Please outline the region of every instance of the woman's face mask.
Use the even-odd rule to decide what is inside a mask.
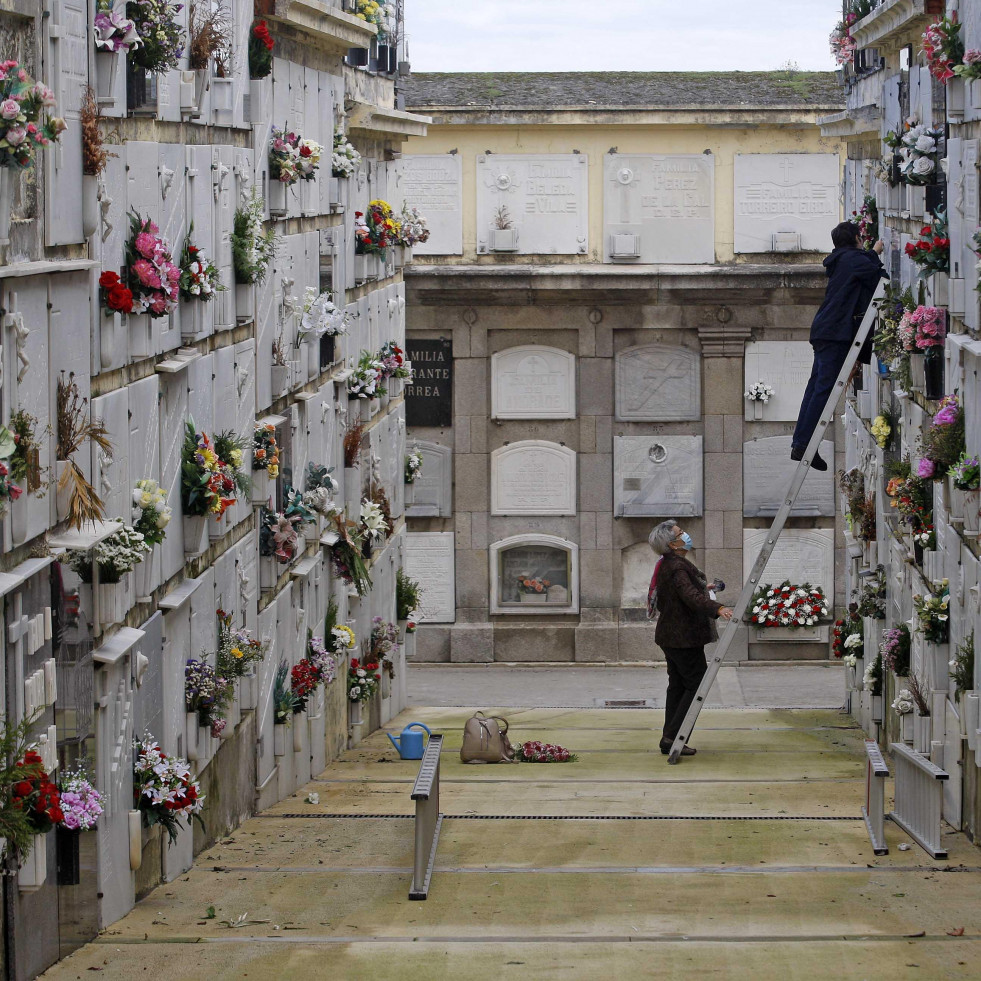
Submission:
[[[687,532],[682,532],[679,538],[683,544],[685,552],[693,550],[694,545],[693,540]]]

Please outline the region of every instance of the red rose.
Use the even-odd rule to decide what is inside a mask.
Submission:
[[[130,312],[132,308],[133,298],[132,292],[121,284],[117,284],[108,291],[107,300],[107,305],[110,310],[126,313]]]
[[[302,146],[300,149],[300,155],[303,157],[308,157],[312,155],[312,151],[310,147],[306,146]]]
[[[99,281],[100,288],[109,289],[119,283],[119,278],[118,274],[112,271],[106,271],[101,274]]]
[[[20,797],[26,797],[31,793],[33,788],[31,783],[28,781],[20,781],[14,785],[14,793]]]

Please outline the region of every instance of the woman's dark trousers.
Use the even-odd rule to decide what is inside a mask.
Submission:
[[[668,677],[663,735],[664,741],[673,741],[676,737],[707,668],[704,647],[695,648],[662,648],[666,658]]]

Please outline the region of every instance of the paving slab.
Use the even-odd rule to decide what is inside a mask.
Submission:
[[[356,981],[425,981],[479,977],[517,979],[561,978],[570,981],[594,981],[598,978],[751,978],[755,981],[812,981],[816,978],[859,978],[895,981],[976,978],[980,943],[974,938],[928,938],[867,941],[864,937],[760,942],[748,938],[732,943],[685,941],[646,942],[635,935],[616,942],[473,943],[432,941],[303,943],[285,937],[271,941],[235,940],[223,943],[108,943],[90,944],[50,969],[43,977],[55,981],[76,981],[96,970],[101,981],[128,981],[147,976],[180,978],[184,981],[274,981],[325,977]]]
[[[581,872],[444,872],[425,904],[408,901],[409,874],[401,873],[255,871],[249,874],[196,867],[174,884],[160,888],[106,934],[121,939],[213,939],[228,936],[229,923],[248,911],[250,922],[234,931],[237,937],[267,937],[288,930],[298,938],[397,938],[424,935],[432,939],[612,938],[638,933],[641,938],[792,937],[857,935],[901,937],[922,931],[933,937],[963,926],[968,934],[981,936],[981,876],[974,872],[866,869],[822,875],[773,872],[714,874],[668,872],[648,875]],[[207,906],[215,906],[216,919],[203,919]]]
[[[756,871],[770,866],[783,869],[936,868],[918,849],[900,850],[897,845],[910,840],[896,825],[886,823],[886,839],[891,852],[884,856],[874,856],[862,818],[851,821],[726,821],[681,820],[652,826],[649,822],[576,821],[563,829],[561,836],[543,832],[540,822],[446,818],[442,825],[435,871],[494,868],[509,871],[536,869],[619,869],[638,872],[702,868],[707,872]],[[218,866],[230,869],[386,869],[411,870],[413,853],[413,823],[411,819],[373,819],[261,818],[251,820],[227,839],[202,853],[196,863],[203,868]],[[981,869],[981,852],[959,834],[949,833],[943,837],[950,854],[943,866]]]

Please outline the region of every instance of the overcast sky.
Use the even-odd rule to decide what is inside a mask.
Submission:
[[[831,70],[835,67],[826,38],[841,15],[841,0],[611,0],[405,0],[406,25],[412,71],[673,71],[772,70],[794,60],[804,70]]]

